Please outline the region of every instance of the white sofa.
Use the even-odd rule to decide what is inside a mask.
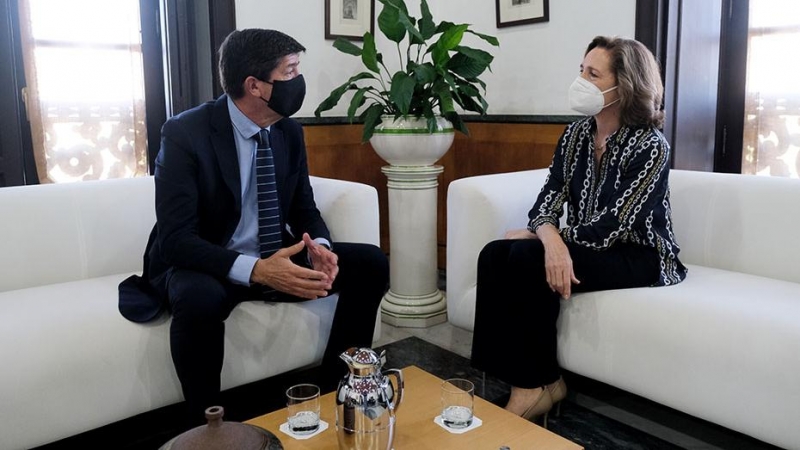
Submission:
[[[578,294],[563,303],[558,325],[559,362],[564,368],[781,447],[800,449],[800,306],[800,180],[673,170],[670,177],[674,230],[681,248],[680,259],[690,268],[686,281],[673,287],[632,289]],[[473,330],[478,253],[486,243],[501,238],[507,229],[526,227],[527,214],[545,180],[547,169],[458,179],[449,185],[447,210],[447,304],[449,321],[458,327]]]
[[[141,270],[144,247],[154,222],[154,184],[151,176],[144,178],[5,188],[0,189],[0,360],[0,448],[6,450],[28,448],[63,438],[183,400],[169,352],[169,315],[147,324],[130,323],[118,313],[118,282]],[[226,323],[225,361],[222,373],[223,390],[315,363],[320,360],[327,341],[336,300],[336,295],[318,301],[286,304],[244,303],[235,309]],[[316,202],[331,231],[334,241],[364,242],[379,245],[378,203],[376,190],[368,185],[312,177]]]

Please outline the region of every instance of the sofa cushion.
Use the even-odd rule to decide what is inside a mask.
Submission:
[[[0,254],[0,292],[30,287],[109,275],[127,271],[131,273],[142,269],[142,258],[149,233],[155,222],[154,201],[154,186],[152,177],[91,181],[72,183],[12,187],[0,189],[0,209],[15,220],[0,220],[0,233],[3,250]]]
[[[126,321],[117,311],[117,284],[129,274],[116,275],[5,292],[0,292],[0,340],[4,342],[2,360],[8,370],[0,370],[0,416],[4,431],[0,435],[0,448],[20,448],[38,445],[183,400],[180,387],[171,359],[169,348],[169,319],[166,315],[149,324],[137,324]],[[268,304],[263,302],[246,302],[236,307],[226,322],[225,359],[222,376],[223,389],[258,380],[309,364],[320,359],[328,337],[337,295],[325,299],[299,303]]]
[[[576,294],[573,298],[562,302],[558,341],[559,363],[566,369],[615,386],[693,415],[771,442],[780,436],[784,445],[800,442],[800,431],[795,425],[795,419],[800,416],[800,385],[797,381],[800,362],[800,284],[707,267],[689,265],[689,275],[683,283],[670,287],[630,289]],[[775,397],[785,398],[780,402],[774,402]]]
[[[797,232],[797,225],[800,221],[800,209],[797,205],[800,198],[800,181],[786,178],[673,170],[670,175],[672,217],[674,222],[674,231],[681,249],[679,256],[683,263],[713,267],[788,281],[800,283],[800,271],[797,267],[797,256],[800,252],[800,237]]]

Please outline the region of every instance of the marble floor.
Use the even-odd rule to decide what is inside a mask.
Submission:
[[[472,332],[451,325],[447,322],[427,328],[403,328],[395,327],[385,322],[381,324],[381,338],[373,344],[375,348],[413,336],[419,338],[464,357],[469,358],[471,352]]]
[[[570,385],[568,401],[615,421],[627,425],[679,448],[697,450],[743,449],[754,450],[775,450],[779,448],[738,433],[670,409],[604,384],[587,379],[575,374],[564,374]],[[379,347],[413,336],[467,358],[471,352],[472,333],[449,324],[445,323],[427,328],[399,328],[382,322],[381,338],[372,345]],[[643,448],[637,446],[624,448]]]

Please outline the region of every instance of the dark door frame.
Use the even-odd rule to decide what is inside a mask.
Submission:
[[[162,12],[161,0],[140,0],[140,14],[141,20],[143,64],[145,92],[145,110],[147,137],[147,153],[149,173],[154,173],[155,165],[155,157],[160,146],[160,130],[167,117],[164,65],[162,46]]]
[[[208,99],[201,95],[201,74],[210,72],[212,80],[212,96],[216,97],[222,94],[217,68],[217,50],[227,35],[235,29],[235,0],[207,0],[208,23],[198,23],[195,8],[200,8],[204,5],[180,0],[161,0],[161,18],[153,23],[159,23],[164,30],[164,34],[151,32],[150,36],[158,36],[158,44],[164,53],[163,64],[159,67],[153,67],[149,74],[154,80],[157,76],[166,81],[164,100],[158,104],[166,105],[157,129],[153,130],[148,129],[148,136],[160,137],[160,127],[167,118],[191,108]],[[201,37],[208,36],[207,48],[211,56],[211,67],[199,67],[198,64],[201,59],[197,57],[197,42]],[[153,146],[148,145],[148,159],[151,173],[154,173],[154,166],[160,143],[157,139],[153,139]],[[156,42],[151,42],[155,49]]]
[[[727,0],[727,16],[722,24],[722,39],[720,53],[720,71],[718,121],[716,131],[716,142],[714,172],[741,173],[744,144],[744,127],[749,17],[749,0]]]
[[[18,16],[17,0],[0,0],[0,38],[0,60],[7,64],[0,74],[0,107],[0,187],[30,184],[38,184],[32,150],[30,131],[22,95],[22,89],[25,85],[24,74],[19,36],[18,21],[12,19]]]
[[[744,107],[745,103],[749,0],[722,0],[721,4],[719,57],[717,91],[716,120],[713,161],[708,161],[715,172],[741,173],[743,148]],[[682,0],[637,0],[636,7],[635,37],[653,51],[660,63],[665,84],[665,108],[667,113],[666,136],[674,138],[671,127],[675,119],[672,104],[677,94],[676,76],[681,68],[678,64],[680,50],[679,28]]]
[[[210,38],[212,61],[213,87],[214,97],[217,97],[223,93],[217,68],[218,60],[218,50],[225,38],[236,28],[235,17],[235,0],[209,0]]]

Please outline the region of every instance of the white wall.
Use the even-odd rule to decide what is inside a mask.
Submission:
[[[595,35],[634,36],[636,0],[550,0],[549,22],[498,29],[496,25],[495,2],[491,0],[428,0],[434,20],[472,24],[472,30],[495,36],[500,40],[500,48],[491,48],[470,34],[463,44],[490,50],[496,56],[491,70],[481,77],[487,84],[488,114],[576,114],[568,108],[566,90],[576,76],[586,46]],[[297,117],[310,117],[318,104],[337,86],[362,69],[358,58],[338,52],[324,37],[324,1],[317,0],[236,0],[236,21],[238,29],[257,27],[278,29],[294,37],[308,49],[300,63],[308,85],[306,101]],[[391,70],[397,69],[395,44],[378,39],[378,46]],[[327,116],[344,116],[348,102],[343,100],[338,107],[323,114]],[[406,0],[411,14],[418,17],[419,0]],[[382,5],[376,1],[376,17]]]

